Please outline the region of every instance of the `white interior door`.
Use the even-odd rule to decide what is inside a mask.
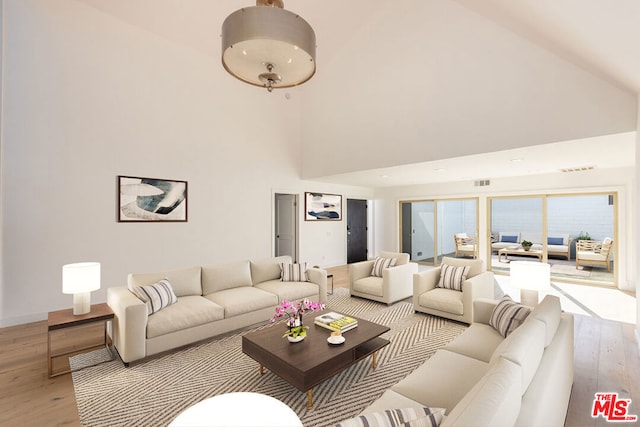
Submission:
[[[297,214],[296,216],[297,196],[294,194],[275,194],[275,256],[289,255],[295,263],[297,261]]]

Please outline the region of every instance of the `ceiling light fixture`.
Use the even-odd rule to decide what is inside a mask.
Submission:
[[[315,34],[311,26],[300,16],[286,10],[282,0],[256,0],[256,6],[243,8],[233,13],[226,18],[222,26],[222,64],[229,73],[240,80],[253,85],[264,87],[270,92],[275,88],[285,88],[299,85],[307,81],[315,74],[316,68],[315,56],[316,44]]]

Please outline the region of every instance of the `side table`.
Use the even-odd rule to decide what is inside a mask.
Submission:
[[[114,354],[109,345],[108,340],[108,323],[114,319],[114,313],[106,303],[92,305],[89,313],[82,315],[73,315],[73,310],[69,309],[61,310],[48,313],[47,353],[48,355],[48,372],[49,378],[68,373],[74,371],[71,369],[59,372],[53,373],[53,359],[59,357],[82,353],[91,350],[95,350],[104,346],[113,360]],[[88,346],[77,348],[68,351],[52,352],[51,335],[53,331],[71,328],[97,322],[104,322],[104,340],[102,344]]]

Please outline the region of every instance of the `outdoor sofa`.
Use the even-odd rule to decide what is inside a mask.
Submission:
[[[499,232],[496,241],[491,243],[492,252],[498,252],[500,249],[521,246],[521,242],[526,241],[532,242],[531,250],[542,250],[542,233],[528,232]],[[549,234],[547,237],[547,251],[548,255],[559,256],[565,257],[568,261],[570,258],[570,249],[572,240],[568,234]]]

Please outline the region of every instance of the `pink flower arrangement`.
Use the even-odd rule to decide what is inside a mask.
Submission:
[[[288,317],[286,323],[290,330],[282,336],[289,336],[296,338],[299,336],[306,336],[306,330],[310,327],[302,325],[302,315],[305,313],[325,309],[325,304],[321,302],[313,302],[306,298],[304,300],[293,302],[284,299],[275,309],[275,313],[271,320],[273,324],[278,318]]]

